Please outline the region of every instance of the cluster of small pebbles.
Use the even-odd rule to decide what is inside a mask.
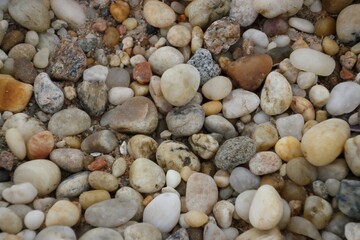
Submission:
[[[120,240],[246,240],[250,239],[293,240],[359,240],[360,230],[360,1],[355,0],[39,0],[0,0],[0,240],[93,240],[97,239]]]

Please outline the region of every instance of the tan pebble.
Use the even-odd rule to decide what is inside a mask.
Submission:
[[[285,180],[285,183],[283,188],[281,192],[280,193],[281,197],[288,202],[293,201],[291,200],[296,200],[300,201],[300,203],[304,203],[307,196],[307,195],[306,191],[304,187],[297,184],[290,180]],[[300,205],[301,208],[301,204]]]
[[[270,185],[274,187],[278,192],[281,192],[285,184],[285,182],[282,176],[278,173],[275,173],[271,174],[265,175],[261,178],[260,185]]]
[[[49,131],[43,131],[34,135],[28,140],[27,145],[27,155],[29,159],[46,159],[49,155],[53,149],[55,144],[53,134]]]
[[[331,56],[332,56],[336,55],[339,51],[340,50],[339,46],[336,41],[327,36],[323,38],[322,45],[322,46],[325,53]]]
[[[90,190],[92,191],[87,191],[82,193],[79,197],[79,201],[82,208],[83,209],[85,210],[86,209],[92,205],[96,203],[101,202],[105,200],[110,199],[111,197],[108,191],[104,190]]]
[[[118,185],[119,185],[118,181],[114,176],[109,173],[101,171],[94,171],[90,173],[89,176],[88,180],[91,187],[98,190],[106,190],[110,192],[112,192],[118,189]]]
[[[149,196],[146,196],[142,202],[144,206],[146,206],[153,200],[153,196],[151,195],[147,195]]]
[[[292,136],[285,136],[278,141],[275,146],[275,151],[283,161],[288,161],[294,158],[298,157],[302,157],[303,155],[301,148],[301,145],[298,139]]]
[[[148,94],[149,92],[149,85],[145,84],[141,84],[135,81],[133,81],[130,85],[129,87],[134,91],[134,95],[137,96],[144,96]]]
[[[230,175],[228,171],[224,170],[219,170],[215,173],[214,178],[214,180],[217,186],[221,188],[227,187],[229,185],[230,181]]]
[[[113,27],[108,27],[105,32],[103,39],[103,44],[108,47],[114,47],[118,44],[120,39],[120,35],[117,29]]]
[[[316,111],[316,120],[317,122],[321,122],[327,120],[328,118],[328,116],[327,111],[323,110],[320,110]]]
[[[180,172],[181,177],[183,180],[183,181],[187,182],[187,181],[192,174],[196,172],[192,170],[189,166],[186,166],[182,168]]]
[[[170,44],[176,47],[184,47],[188,45],[190,43],[191,39],[191,32],[187,27],[177,24],[179,25],[175,25],[170,28],[167,34],[167,39]]]
[[[251,137],[255,142],[256,144],[257,151],[265,151],[270,149],[275,146],[276,142],[280,139],[279,138],[278,132],[276,128],[272,123],[268,122],[257,125]]]
[[[81,145],[81,139],[79,137],[75,136],[68,136],[63,139],[68,147],[73,148],[80,149]]]
[[[204,33],[200,26],[194,26],[192,30],[191,47],[191,52],[194,53],[200,48],[203,46],[204,40]]]
[[[210,101],[203,104],[202,107],[205,113],[205,116],[208,116],[217,114],[221,112],[222,108],[222,103],[220,101],[214,100],[212,101]]]
[[[360,42],[351,47],[351,51],[356,54],[360,54]]]
[[[244,232],[237,237],[236,238],[235,240],[241,240],[260,239],[265,239],[278,240],[282,240],[284,239],[281,233],[277,227],[270,230],[260,230],[256,228],[252,228]]]
[[[45,223],[46,227],[58,225],[69,226],[69,227],[73,226],[77,223],[80,218],[81,212],[81,208],[78,203],[76,204],[67,200],[59,200],[50,208],[46,216]]]
[[[116,67],[120,66],[121,61],[120,60],[119,56],[117,55],[111,55],[109,64],[111,65],[109,66]]]
[[[126,19],[128,18],[130,11],[130,7],[128,3],[120,0],[117,1],[111,4],[109,9],[112,16],[115,20],[121,23],[122,22]]]
[[[287,163],[286,168],[286,172],[288,177],[297,184],[304,186],[309,184],[316,180],[317,176],[317,172],[316,167],[312,166],[306,159],[302,157],[292,159]]]
[[[143,14],[146,21],[151,25],[158,28],[166,28],[170,26],[174,23],[176,19],[176,15],[174,11],[171,7],[164,3],[160,1],[148,1],[144,6],[143,10]]]
[[[25,142],[20,132],[17,128],[11,128],[7,130],[6,131],[5,135],[6,143],[11,151],[19,160],[23,160],[25,158],[26,154],[26,149]]]
[[[313,120],[315,119],[315,111],[313,106],[311,102],[305,98],[298,96],[293,96],[292,101],[290,106],[293,111],[302,115],[304,119],[304,121]]]
[[[334,35],[336,31],[336,21],[333,17],[329,16],[322,18],[320,18],[315,24],[315,33],[318,37],[322,37],[332,35]]]
[[[304,125],[303,130],[302,128],[302,133],[303,135],[312,127],[317,124],[319,123],[315,120],[311,120],[307,121]]]
[[[185,214],[184,217],[185,223],[191,227],[197,228],[203,226],[208,220],[208,216],[204,213],[199,211],[193,210],[191,210]]]

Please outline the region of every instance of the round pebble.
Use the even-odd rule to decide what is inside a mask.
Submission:
[[[317,179],[317,171],[315,167],[308,162],[305,158],[301,157],[296,157],[298,158],[291,159],[286,165],[286,173],[289,178],[295,183],[303,186],[311,183]]]
[[[257,189],[260,185],[260,177],[255,175],[249,170],[243,167],[238,167],[233,169],[230,176],[230,184],[231,186],[236,192],[241,193],[247,190]]]
[[[232,89],[232,84],[230,79],[226,77],[222,76],[219,76],[212,78],[209,80],[203,85],[201,90],[203,95],[208,99],[211,100],[221,100],[228,96],[230,93]]]
[[[188,45],[190,43],[191,39],[191,34],[190,30],[186,27],[182,25],[173,25],[168,31],[167,35],[167,39],[171,45],[172,45],[175,47],[184,47]]]
[[[35,239],[36,240],[41,240],[54,239],[61,237],[70,240],[75,240],[77,239],[75,233],[73,229],[67,226],[51,226],[43,229],[38,233]]]
[[[360,8],[360,4],[352,4],[343,9],[338,16],[336,22],[336,32],[338,37],[340,41],[347,43],[352,41],[356,41],[359,34],[359,30],[356,26],[359,20],[359,16],[357,13]]]
[[[31,230],[37,230],[43,223],[45,219],[45,213],[39,210],[33,210],[29,212],[28,212],[25,217],[24,220],[24,224],[26,227],[27,228]]]
[[[123,239],[122,235],[118,232],[112,229],[108,228],[104,228],[98,227],[100,228],[94,228],[88,231],[79,238],[79,240],[94,240],[98,239],[105,238],[109,240],[115,240],[115,239],[119,240],[123,240]]]
[[[149,1],[144,5],[144,9],[143,12],[145,20],[151,25],[157,28],[166,28],[170,26],[175,22],[176,16],[176,15],[173,9],[165,3],[157,1]]]
[[[316,85],[312,87],[311,88],[309,92],[309,98],[312,103],[315,107],[322,107],[326,105],[330,97],[330,93],[328,89],[325,87],[321,85]]]
[[[127,147],[128,149],[129,154],[136,159],[139,158],[155,159],[155,155],[158,144],[154,139],[148,136],[140,134],[137,134],[129,139]]]
[[[165,46],[158,49],[154,52],[151,55],[148,60],[154,73],[159,75],[160,76],[168,69],[178,64],[180,64],[184,62],[184,57],[180,51],[173,47],[167,46]]]
[[[236,89],[232,91],[231,91],[229,95],[223,99],[223,107],[222,111],[225,118],[230,119],[232,119],[242,117],[247,115],[250,114],[257,109],[260,104],[260,100],[258,96],[252,92],[241,89]]]
[[[6,143],[11,151],[19,160],[23,160],[26,156],[26,149],[25,142],[20,132],[17,128],[9,128],[8,130],[7,128],[5,135]]]
[[[100,171],[94,171],[90,173],[88,179],[90,185],[93,189],[100,190],[105,190],[109,192],[113,192],[117,190],[118,188],[118,180],[111,174],[106,172]]]
[[[286,136],[278,140],[275,146],[275,151],[279,156],[282,160],[287,162],[292,159],[297,157],[301,157],[304,155],[303,154],[300,141],[296,138],[292,136]]]
[[[360,85],[356,83],[352,82],[344,82],[337,85],[332,89],[330,94],[329,99],[326,104],[326,109],[331,115],[336,116],[352,112],[356,107],[360,105]]]

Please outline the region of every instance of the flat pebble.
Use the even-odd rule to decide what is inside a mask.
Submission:
[[[317,169],[306,160],[306,159],[302,157],[298,157],[290,160],[286,165],[286,173],[289,178],[295,183],[303,186],[307,185],[311,183],[317,179]]]
[[[81,210],[80,206],[67,200],[59,200],[50,208],[46,215],[45,222],[46,227],[58,225],[73,227],[79,220],[81,215]]]
[[[23,226],[21,218],[13,211],[10,209],[5,207],[1,207],[0,210],[0,229],[4,232],[11,234],[15,234],[21,231]]]
[[[165,3],[156,1],[149,1],[144,5],[144,9],[143,12],[145,20],[151,25],[157,28],[166,28],[170,26],[175,22],[176,16],[176,15],[173,9]]]
[[[17,128],[8,128],[5,133],[5,137],[6,143],[9,148],[11,151],[19,160],[23,160],[26,156],[26,147],[25,142],[20,132]]]
[[[257,12],[261,14],[265,17],[269,19],[276,17],[281,15],[281,16],[285,17],[286,16],[290,16],[294,15],[301,9],[303,5],[303,1],[299,1],[293,0],[289,1],[279,0],[273,0],[269,1],[263,0],[257,0],[253,1],[253,7]]]
[[[218,151],[215,156],[214,162],[217,167],[224,170],[230,170],[234,169],[237,165],[243,164],[249,161],[255,155],[256,151],[256,147],[254,142],[251,138],[244,136],[239,136],[241,137],[232,138],[225,141],[220,147]]]
[[[260,177],[255,175],[249,170],[243,167],[238,167],[233,169],[230,176],[230,184],[231,186],[236,192],[241,193],[247,190],[257,189],[260,185]]]
[[[258,15],[258,13],[254,8],[251,0],[236,0],[231,2],[230,13],[229,11],[229,16],[233,18],[238,22],[239,22],[240,26],[246,27],[252,24],[256,19]]]
[[[50,119],[48,126],[49,131],[56,135],[63,136],[69,136],[78,134],[88,129],[91,125],[91,120],[89,115],[84,111],[77,108],[69,108],[60,111],[54,114]]]
[[[341,158],[339,158],[327,165],[323,166],[317,167],[318,177],[319,180],[325,181],[332,178],[332,179],[336,179],[340,181],[346,177],[349,171],[349,168],[345,160]]]
[[[86,16],[85,12],[82,7],[79,3],[73,0],[63,0],[59,1],[55,0],[50,0],[51,8],[58,19],[61,19],[68,23],[71,28],[75,29],[80,28],[83,24],[84,26],[87,17]]]
[[[38,233],[35,239],[36,240],[43,240],[60,238],[64,238],[68,240],[75,240],[77,239],[75,233],[73,229],[67,226],[51,226],[43,229]]]
[[[96,203],[104,201],[110,199],[111,197],[108,191],[104,190],[89,190],[91,191],[86,191],[81,193],[79,197],[79,202],[82,208],[83,209],[85,210],[92,205]]]
[[[230,202],[225,200],[221,200],[214,205],[213,210],[214,216],[216,220],[219,227],[224,228],[228,228],[231,226],[232,222],[233,214],[235,210],[235,206],[231,203]]]
[[[144,223],[149,223],[153,225],[158,228],[162,232],[170,232],[178,222],[180,215],[180,211],[181,205],[179,197],[173,193],[162,193],[153,200],[145,207],[144,212],[143,219]],[[163,219],[167,219],[167,221],[163,221]]]
[[[56,190],[56,197],[59,198],[72,198],[77,197],[82,193],[88,190],[90,187],[88,177],[89,179],[89,172],[87,171],[83,171],[85,172],[81,172],[71,175],[63,180],[59,185]]]
[[[115,149],[119,144],[117,139],[115,135],[112,131],[108,130],[102,130],[93,133],[84,139],[81,144],[81,150],[87,153],[99,152],[104,153],[109,153]]]
[[[271,151],[262,151],[264,152],[259,152],[254,155],[249,162],[249,167],[250,171],[256,175],[262,175],[269,174],[275,172],[279,170],[282,164],[282,162],[279,156],[275,153]]]
[[[119,199],[110,199],[97,203],[96,203],[87,208],[85,212],[85,218],[86,222],[93,226],[98,227],[117,227],[128,222],[136,213],[137,209],[137,204],[133,201],[122,201]]]
[[[219,147],[219,143],[217,142],[215,138],[208,134],[198,133],[200,134],[194,134],[190,136],[188,140],[191,146],[192,151],[198,155],[203,159],[210,159],[215,156],[216,153]]]
[[[211,115],[207,117],[206,116],[204,126],[206,130],[207,130],[211,133],[217,133],[221,135],[226,139],[237,137],[238,133],[232,123],[230,122],[225,118],[221,116],[217,115]]]
[[[256,127],[253,133],[252,133],[251,137],[255,143],[257,151],[265,151],[270,149],[275,146],[279,138],[279,136],[276,128],[273,124],[269,122],[265,122],[258,125]]]
[[[210,213],[214,205],[217,201],[218,197],[218,190],[214,179],[209,176],[202,173],[193,173],[189,178],[187,182],[186,189],[186,206],[188,210],[194,210],[202,212],[206,214]]]
[[[236,89],[231,91],[229,95],[223,99],[223,110],[222,110],[224,117],[228,119],[232,119],[242,117],[247,115],[250,114],[257,109],[260,104],[260,100],[258,96],[254,93],[241,89]]]
[[[109,192],[113,192],[117,190],[119,186],[118,180],[112,174],[102,171],[94,171],[89,174],[88,179],[89,184],[93,189],[100,190],[105,190]]]
[[[139,221],[143,216],[143,212],[145,207],[144,204],[144,197],[136,190],[130,187],[123,186],[118,190],[116,191],[115,198],[117,198],[123,201],[132,200],[137,204],[137,211],[135,215],[133,216],[132,220]]]
[[[349,180],[345,179],[341,181],[340,190],[337,195],[338,205],[339,210],[346,215],[357,220],[360,219],[360,213],[355,209],[358,209],[360,203],[359,199],[359,193],[357,190],[359,187],[360,181],[354,180]]]
[[[280,137],[291,136],[295,137],[299,140],[301,140],[302,136],[302,132],[304,125],[304,119],[302,115],[300,114],[293,114],[293,115],[282,117],[276,120],[276,127],[279,133]]]
[[[353,110],[359,106],[360,102],[360,85],[356,83],[352,82],[343,82],[338,84],[331,90],[331,91],[329,99],[326,104],[326,109],[328,113],[334,116],[342,115],[343,114],[352,112]]]
[[[160,76],[168,69],[178,64],[180,64],[184,62],[184,57],[180,51],[173,47],[167,46],[158,49],[153,53],[151,55],[148,60],[154,73],[159,75]]]
[[[25,217],[24,220],[24,224],[26,227],[27,228],[31,230],[37,230],[43,223],[45,219],[45,213],[39,210],[33,210],[29,212],[28,212]]]
[[[83,161],[85,157],[85,156],[82,151],[78,150],[79,149],[66,148],[63,148],[59,149],[55,149],[51,152],[50,156],[50,160],[56,163],[58,166],[66,171],[74,173],[81,171],[83,168]]]
[[[88,231],[82,235],[79,239],[80,240],[94,240],[104,238],[110,240],[123,240],[123,239],[122,235],[118,232],[112,229],[108,228],[104,228],[98,227],[100,228],[94,228]]]
[[[141,134],[137,134],[130,138],[128,142],[127,149],[130,155],[136,159],[139,158],[155,159],[155,155],[158,145],[158,143],[152,138],[148,136]]]
[[[260,230],[256,228],[252,228],[248,230],[239,235],[236,239],[237,240],[257,239],[261,239],[262,238],[266,239],[267,238],[275,240],[279,240],[283,239],[283,235],[281,233],[278,228],[274,228],[270,230]]]
[[[358,136],[351,138],[350,138],[345,142],[344,151],[346,162],[349,167],[351,171],[354,175],[359,176],[360,174],[360,157],[358,153],[359,153],[360,149],[360,137],[358,134]]]

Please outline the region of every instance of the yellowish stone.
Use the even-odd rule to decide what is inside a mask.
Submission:
[[[188,225],[195,228],[203,226],[208,220],[208,216],[204,213],[199,211],[193,210],[191,210],[184,215],[184,219],[187,225]]]
[[[275,146],[275,151],[283,161],[288,161],[294,158],[298,157],[302,157],[303,155],[301,148],[301,145],[298,139],[292,136],[285,136],[278,141]]]
[[[110,193],[105,190],[93,190],[85,192],[84,192],[80,195],[79,200],[81,206],[84,210],[94,204],[111,198]]]
[[[205,114],[205,116],[214,115],[220,113],[222,109],[222,105],[220,101],[214,100],[215,101],[210,101],[203,104],[202,106],[204,110]]]

